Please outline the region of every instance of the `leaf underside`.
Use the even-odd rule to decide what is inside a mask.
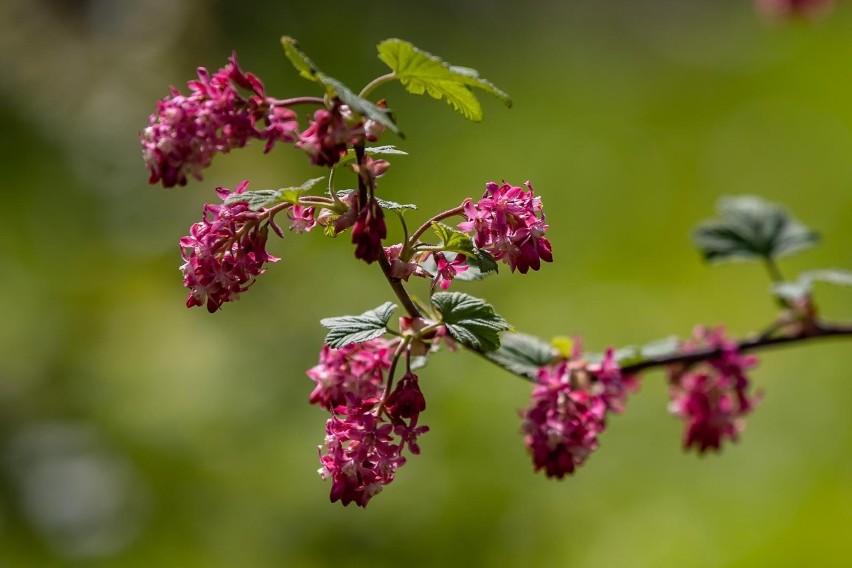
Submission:
[[[387,323],[396,307],[392,302],[387,302],[358,316],[345,316],[321,319],[320,324],[329,330],[324,342],[334,348],[340,348],[353,343],[360,343],[380,337],[387,332]]]
[[[707,261],[717,263],[729,261],[763,259],[774,259],[792,254],[815,245],[819,240],[819,235],[796,220],[780,205],[768,202],[756,196],[723,197],[718,204],[719,219],[704,221],[694,232],[693,241]]]
[[[287,57],[302,77],[321,84],[329,95],[336,96],[352,110],[363,116],[376,121],[400,136],[404,137],[392,117],[391,112],[387,109],[380,108],[368,100],[360,97],[340,81],[323,73],[300,49],[296,40],[288,36],[282,36],[281,42]]]
[[[490,352],[485,355],[488,359],[512,373],[525,377],[532,380],[536,380],[540,368],[552,362],[558,355],[557,350],[547,342],[533,336],[517,333],[507,333],[502,336],[500,346],[497,350]]]
[[[309,192],[311,188],[324,179],[324,177],[318,177],[306,181],[299,186],[274,189],[265,189],[246,191],[239,194],[232,194],[223,202],[228,205],[240,202],[246,202],[251,210],[256,211],[270,208],[281,203],[288,202],[294,204],[298,203],[298,198]]]

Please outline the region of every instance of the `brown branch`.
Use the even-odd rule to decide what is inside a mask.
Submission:
[[[852,337],[852,324],[840,324],[816,323],[812,326],[792,334],[769,337],[762,336],[754,338],[747,338],[737,342],[737,347],[740,352],[747,352],[824,338]],[[685,364],[692,364],[719,356],[723,353],[720,348],[708,347],[692,351],[647,358],[637,363],[620,368],[624,375],[634,374],[651,368],[680,363]]]

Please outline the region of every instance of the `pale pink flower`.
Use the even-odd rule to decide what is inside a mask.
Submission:
[[[237,64],[236,56],[232,55],[227,65],[211,76],[205,68],[198,68],[198,79],[187,82],[191,94],[184,95],[172,86],[169,96],[158,102],[156,112],[150,116],[148,126],[139,135],[146,164],[150,172],[149,183],[161,182],[164,187],[187,184],[188,175],[201,180],[201,171],[210,165],[214,155],[242,147],[251,139],[267,140],[265,151],[270,150],[276,141],[292,142],[298,129],[295,112],[274,106],[274,101],[266,97],[262,83],[252,73],[244,73]]]
[[[317,223],[314,207],[307,207],[296,204],[288,208],[287,214],[291,222],[290,230],[299,233],[309,232]]]
[[[267,237],[267,226],[261,226],[259,213],[250,210],[246,202],[238,201],[230,204],[204,205],[202,221],[190,227],[190,234],[179,239],[184,263],[180,268],[184,276],[184,286],[191,290],[186,302],[187,307],[206,305],[209,312],[215,312],[226,302],[235,300],[254,283],[254,279],[265,271],[264,264],[279,261],[276,257],[269,255],[265,249]],[[245,180],[232,192],[225,188],[217,188],[217,193],[224,202],[229,196],[243,193],[248,184]]]
[[[393,348],[387,340],[380,338],[361,343],[354,343],[338,349],[324,345],[320,354],[319,364],[307,371],[307,375],[314,381],[315,387],[309,398],[310,403],[317,404],[326,408],[332,408],[346,404],[347,395],[353,395],[359,399],[377,398],[381,394],[385,379],[384,374],[390,367]]]

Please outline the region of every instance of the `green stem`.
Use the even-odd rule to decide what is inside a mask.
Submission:
[[[784,281],[783,275],[782,275],[778,266],[774,259],[770,257],[764,257],[764,265],[768,272],[773,283],[776,284]]]
[[[392,72],[385,75],[380,76],[374,79],[363,88],[359,94],[359,97],[366,98],[374,89],[383,84],[392,81],[396,79],[396,75]]]
[[[308,104],[325,105],[325,101],[323,98],[313,97],[297,97],[289,99],[267,99],[272,106],[287,107],[303,104]]]
[[[400,357],[410,343],[412,337],[408,336],[401,341],[399,343],[393,355],[391,365],[389,369],[387,383],[381,400],[374,414],[378,417],[380,416],[385,407],[385,404],[392,390],[393,383],[396,369]]]

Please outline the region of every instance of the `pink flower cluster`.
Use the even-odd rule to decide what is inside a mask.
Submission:
[[[266,252],[267,226],[261,227],[262,214],[250,210],[246,202],[236,202],[231,204],[205,205],[203,209],[202,221],[190,227],[190,234],[179,239],[184,263],[180,268],[184,276],[184,286],[191,290],[186,302],[187,307],[206,305],[209,312],[216,312],[224,302],[233,301],[254,282],[254,278],[265,271],[263,264],[280,260]],[[245,180],[232,192],[225,188],[217,188],[217,193],[223,201],[231,195],[243,193],[249,183]]]
[[[376,339],[363,343],[349,345],[337,350],[324,345],[318,365],[306,372],[316,385],[310,396],[310,402],[322,406],[332,413],[327,422],[324,446],[319,446],[321,467],[318,472],[322,478],[332,480],[330,495],[331,502],[339,501],[345,506],[353,502],[364,508],[371,498],[393,481],[397,469],[407,461],[402,454],[406,446],[412,454],[420,454],[417,438],[428,430],[428,426],[417,426],[419,415],[425,408],[425,400],[419,386],[417,376],[409,372],[402,377],[393,391],[383,399],[386,386],[385,373],[391,366],[392,353],[396,345],[383,339]]]
[[[245,146],[250,139],[266,140],[265,152],[271,150],[276,141],[294,142],[298,127],[295,113],[288,109],[274,106],[273,101],[265,96],[263,84],[252,73],[244,73],[237,64],[236,56],[232,55],[227,65],[211,76],[205,68],[198,68],[198,79],[187,83],[192,94],[185,96],[172,86],[170,96],[158,102],[157,111],[150,116],[148,126],[139,135],[146,164],[150,172],[149,183],[161,182],[166,187],[186,184],[188,175],[201,179],[201,170],[209,166],[214,154]],[[243,97],[238,88],[250,93]]]
[[[789,18],[796,17],[813,18],[822,16],[828,13],[835,5],[835,0],[756,0],[756,9],[770,17],[777,18]]]
[[[681,365],[672,366],[669,370],[670,380],[671,412],[686,422],[683,441],[685,450],[694,447],[700,454],[710,450],[719,451],[724,437],[736,442],[739,433],[744,427],[743,417],[750,412],[759,400],[759,396],[749,394],[749,381],[745,372],[757,364],[757,358],[740,354],[735,342],[725,338],[722,328],[710,330],[700,327],[694,331],[693,339],[684,345],[685,352],[690,352],[702,347],[716,348],[720,351],[719,355],[696,366],[685,368]]]
[[[605,428],[607,411],[621,412],[628,392],[635,389],[636,383],[633,377],[623,376],[614,355],[614,351],[610,348],[600,364],[591,364],[582,359],[577,352],[572,359],[539,369],[537,383],[533,390],[531,404],[523,414],[522,431],[525,435],[524,441],[532,457],[535,471],[544,469],[546,476],[561,478],[572,473],[599,445],[598,436]]]
[[[476,246],[489,252],[496,259],[505,261],[512,271],[517,270],[525,274],[529,269],[538,270],[542,261],[552,262],[551,245],[544,235],[547,228],[542,210],[541,198],[535,196],[530,182],[525,183],[527,190],[505,183],[501,186],[489,181],[483,197],[475,204],[469,199],[464,202],[464,211],[467,221],[460,223],[457,227],[464,232],[476,231],[474,238]]]

